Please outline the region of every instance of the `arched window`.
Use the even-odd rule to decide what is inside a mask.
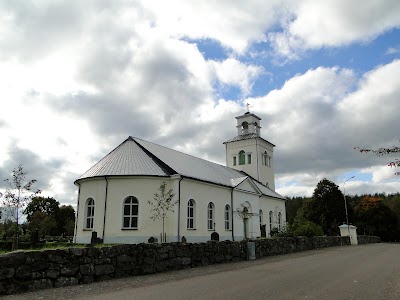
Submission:
[[[213,230],[214,228],[215,217],[214,219],[215,212],[215,208],[213,203],[211,201],[208,205],[207,214],[207,229],[209,230]]]
[[[263,224],[263,212],[260,208],[259,213],[259,221],[261,227]]]
[[[239,165],[244,165],[245,163],[245,153],[242,149],[239,153]]]
[[[281,219],[282,215],[280,211],[278,214],[278,229],[281,230],[281,224],[282,220]]]
[[[187,229],[195,229],[195,201],[192,199],[191,198],[188,202],[187,211]]]
[[[270,232],[272,230],[273,222],[273,213],[271,210],[269,213],[269,222]]]
[[[243,123],[242,121],[242,128],[244,129],[248,129],[248,122],[244,121]]]
[[[138,199],[132,196],[128,196],[130,197],[125,198],[123,205],[123,228],[128,229],[137,229],[138,227],[138,205],[139,207]]]
[[[88,198],[86,202],[86,217],[85,228],[88,229],[93,229],[94,221],[94,217],[95,203],[93,199],[92,198]]]
[[[230,222],[230,216],[231,212],[230,210],[231,210],[229,205],[226,205],[225,208],[224,216],[225,218],[225,230],[229,230],[231,229]]]

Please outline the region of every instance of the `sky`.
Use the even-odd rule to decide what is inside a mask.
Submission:
[[[393,175],[397,170],[385,165],[397,156],[379,156],[358,153],[354,147],[372,148],[400,146],[400,0],[252,1],[237,0],[103,1],[58,1],[0,0],[0,179],[10,178],[13,169],[22,163],[28,179],[37,179],[36,187],[43,190],[43,195],[53,197],[62,204],[76,206],[78,188],[73,183],[83,173],[127,138],[133,136],[225,165],[225,141],[236,135],[236,116],[244,114],[248,102],[250,111],[261,118],[261,136],[276,145],[274,152],[276,191],[284,196],[311,196],[318,182],[325,177],[342,188],[346,179],[356,176],[345,183],[346,194],[395,193],[400,192],[400,177]],[[0,191],[5,188],[5,182],[0,181]]]

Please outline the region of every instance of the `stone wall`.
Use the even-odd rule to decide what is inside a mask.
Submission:
[[[218,263],[235,262],[247,259],[247,243],[243,241],[238,242],[225,241],[221,242],[194,243],[184,244],[179,243],[163,244],[133,244],[99,248],[89,247],[38,251],[16,252],[0,255],[0,295],[17,293],[45,288],[60,287],[88,283],[116,278],[182,269]],[[349,245],[349,237],[290,237],[259,240],[255,241],[256,258],[334,246]]]
[[[359,235],[357,235],[358,244],[362,244],[375,243],[380,243],[380,238],[376,236]]]

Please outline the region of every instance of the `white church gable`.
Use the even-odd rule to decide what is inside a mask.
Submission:
[[[250,178],[247,178],[247,179],[243,181],[238,185],[235,188],[235,190],[245,191],[251,193],[259,195],[261,194],[260,191],[252,181]]]

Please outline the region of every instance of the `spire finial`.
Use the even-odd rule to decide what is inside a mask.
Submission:
[[[250,104],[248,103],[246,104],[247,110],[247,112],[249,112],[249,108]]]

